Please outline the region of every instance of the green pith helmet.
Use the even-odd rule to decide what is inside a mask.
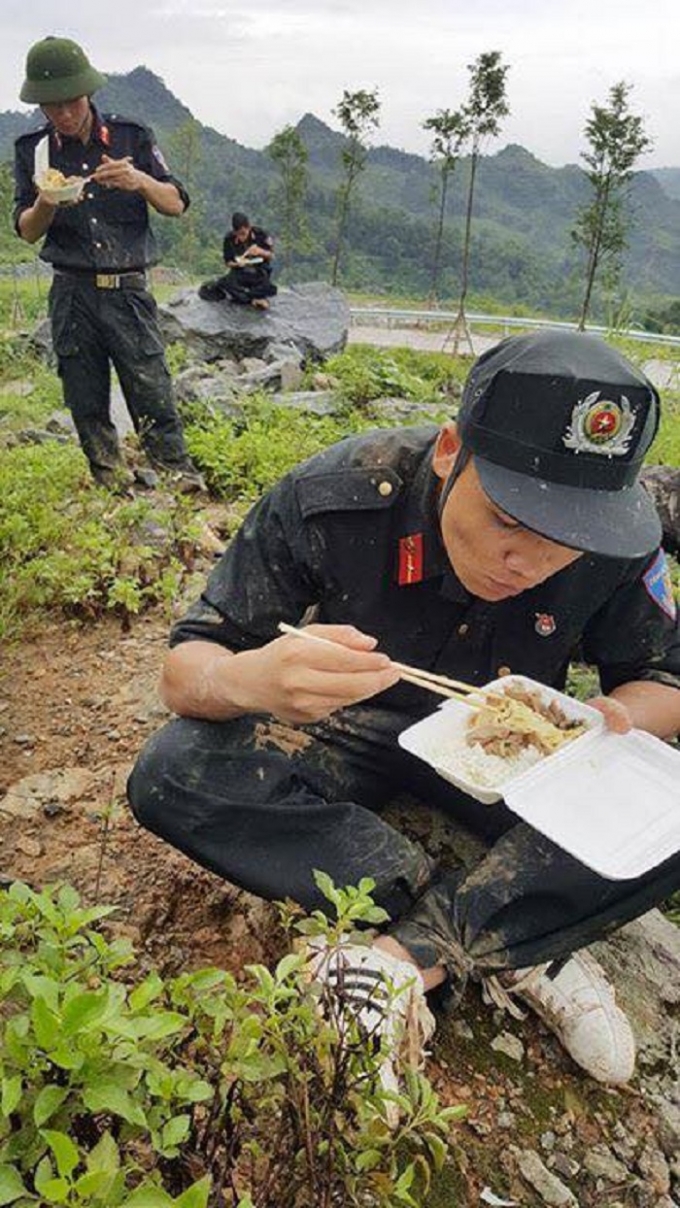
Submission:
[[[84,52],[78,44],[69,39],[53,36],[49,36],[30,47],[27,55],[26,66],[26,77],[19,96],[22,101],[40,104],[58,103],[90,95],[106,83],[106,77],[93,68]]]

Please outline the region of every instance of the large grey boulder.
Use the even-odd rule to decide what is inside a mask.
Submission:
[[[270,360],[269,351],[273,345],[295,348],[302,359],[321,361],[343,349],[347,341],[350,318],[349,308],[341,291],[323,283],[307,283],[280,289],[267,312],[225,301],[215,302],[202,301],[194,289],[183,290],[159,309],[161,328],[166,342],[183,342],[193,358],[208,361],[229,358],[240,360],[247,356]]]

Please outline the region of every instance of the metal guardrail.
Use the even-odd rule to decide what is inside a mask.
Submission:
[[[434,309],[421,310],[394,309],[379,307],[350,307],[350,314],[353,321],[382,318],[392,322],[402,320],[411,323],[415,322],[448,323],[453,324],[457,316],[457,312]],[[545,319],[535,319],[512,316],[502,316],[493,314],[465,313],[469,325],[489,325],[509,330],[513,328],[532,329],[556,329],[575,330],[575,324],[571,322]],[[667,335],[633,329],[617,331],[617,335],[652,344],[661,344],[680,347],[680,336]],[[605,335],[610,334],[610,329],[604,326],[588,325],[586,330],[591,333]]]

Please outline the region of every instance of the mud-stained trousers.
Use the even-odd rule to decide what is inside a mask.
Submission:
[[[462,985],[470,972],[481,976],[505,968],[521,968],[564,957],[636,917],[680,887],[680,854],[638,879],[612,882],[595,874],[499,805],[483,807],[451,786],[398,746],[395,736],[414,719],[387,709],[355,705],[314,726],[290,727],[264,717],[246,717],[223,723],[176,719],[148,741],[130,777],[127,793],[139,823],[230,882],[267,899],[293,898],[309,910],[324,904],[312,876],[314,869],[326,871],[338,885],[356,884],[365,875],[376,880],[375,898],[391,916],[388,932],[406,947],[422,968],[444,962],[454,984]],[[487,852],[471,872],[461,868],[437,872],[423,850],[381,817],[381,808],[397,793],[408,792],[446,814],[452,827],[483,828]]]
[[[93,277],[56,271],[50,292],[49,305],[53,340],[65,403],[72,415],[79,439],[95,479],[103,480],[122,465],[117,433],[110,414],[111,364],[115,367],[132,421],[151,462],[158,468],[179,471],[194,470],[185,446],[181,422],[173,398],[172,385],[156,317],[156,302],[143,285],[143,274],[130,275],[121,288],[98,288]]]

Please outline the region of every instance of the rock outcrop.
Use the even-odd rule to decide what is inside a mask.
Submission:
[[[168,303],[159,308],[161,328],[166,342],[178,341],[186,345],[190,359],[212,361],[228,358],[241,361],[248,356],[265,359],[272,346],[294,347],[301,358],[310,361],[322,361],[345,347],[350,321],[349,307],[341,291],[322,283],[308,283],[281,289],[266,312],[227,301],[209,302],[200,299],[195,289],[183,290]]]

